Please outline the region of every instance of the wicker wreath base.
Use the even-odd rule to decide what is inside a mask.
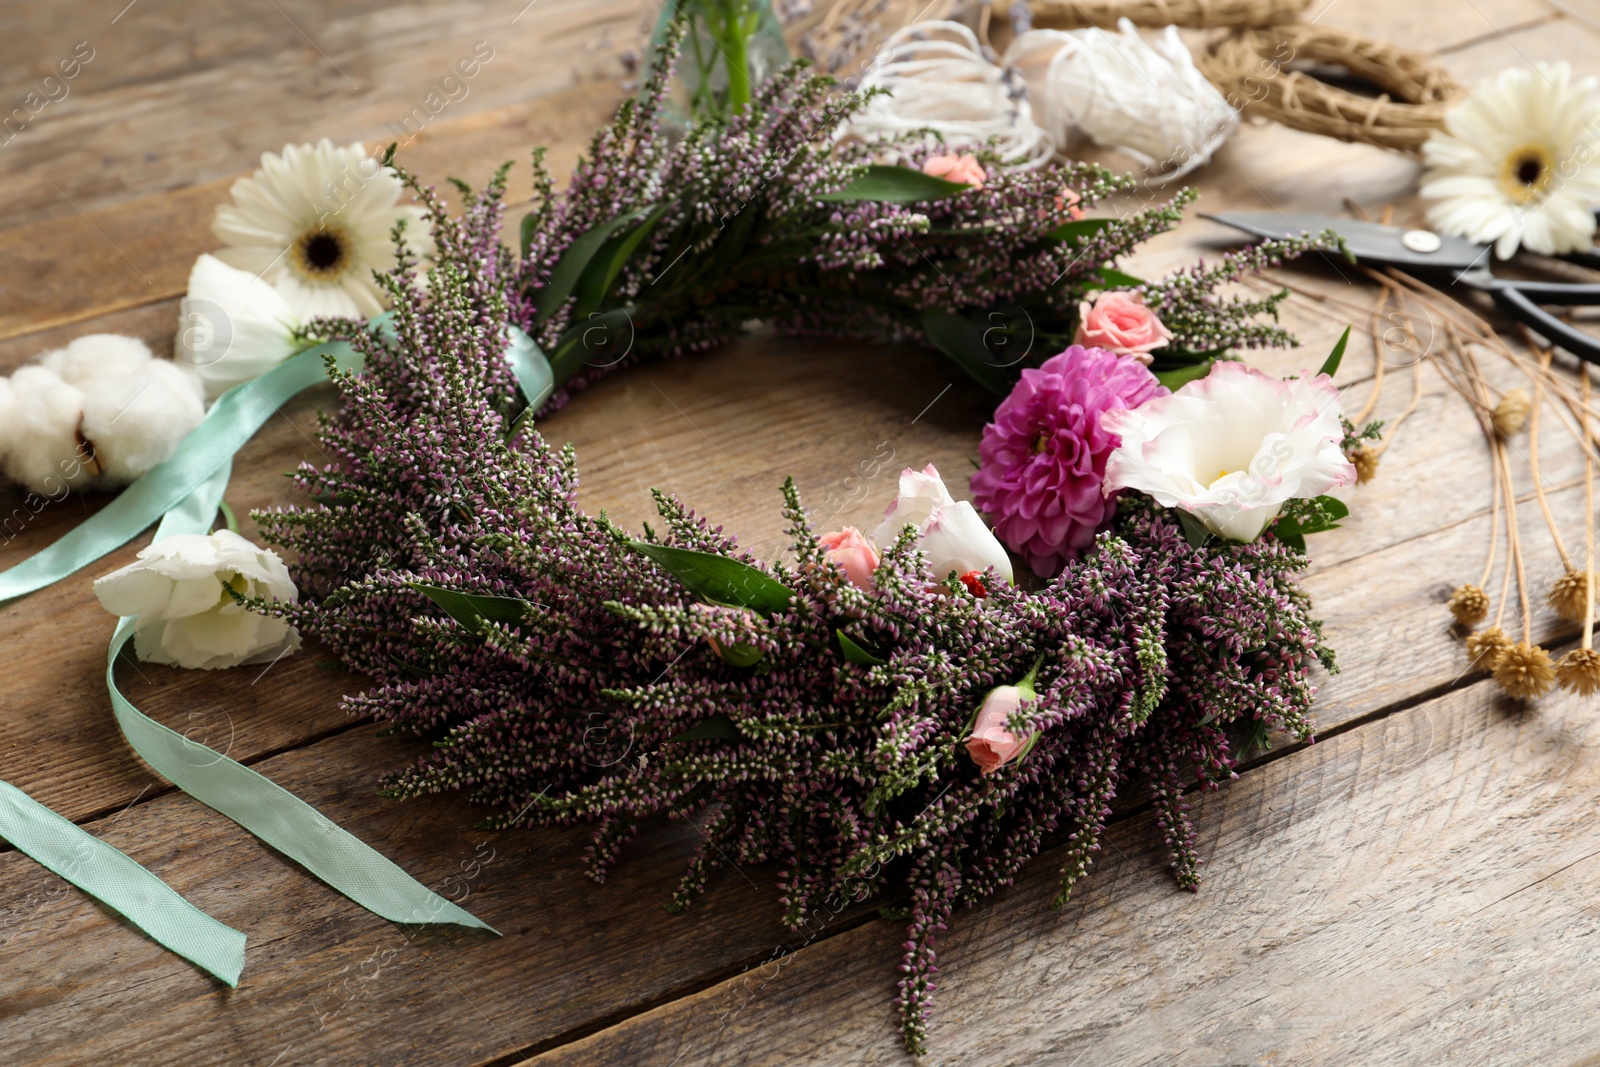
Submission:
[[[1066,30],[1093,27],[1114,29],[1123,17],[1140,27],[1160,28],[1169,25],[1198,29],[1264,26],[1295,19],[1309,6],[1310,0],[1035,0],[1031,5],[1032,22],[1036,27]]]
[[[1465,92],[1449,74],[1420,54],[1344,31],[1312,24],[1286,23],[1272,26],[1238,29],[1213,41],[1197,60],[1199,67],[1234,106],[1306,132],[1408,152],[1417,152],[1431,132],[1442,127],[1445,112]],[[1363,97],[1328,84],[1307,73],[1285,69],[1294,60],[1310,60],[1339,66],[1385,90],[1378,98]]]

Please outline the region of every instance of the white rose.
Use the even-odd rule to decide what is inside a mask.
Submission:
[[[1109,410],[1102,416],[1101,429],[1120,436],[1121,442],[1108,459],[1103,489],[1107,493],[1126,488],[1146,493],[1162,506],[1182,508],[1223,539],[1252,542],[1292,499],[1314,497],[1336,487],[1355,484],[1355,470],[1340,448],[1343,432],[1338,391],[1326,374],[1283,381],[1237,362],[1220,362],[1204,378],[1188,383],[1172,395],[1154,398],[1135,408]]]
[[[246,597],[266,596],[281,601],[296,602],[299,595],[286,567],[274,552],[260,548],[230,530],[220,530],[209,535],[191,534],[164,537],[139,553],[138,561],[95,580],[94,591],[104,608],[120,616],[139,616],[134,645],[141,660],[190,668],[212,669],[273,660],[299,648],[299,632],[284,621],[250,612],[235,602],[228,588]]]
[[[960,575],[993,567],[996,573],[1008,582],[1015,582],[1010,557],[969,501],[953,501],[934,466],[930,464],[919,472],[907,467],[900,475],[898,496],[885,511],[885,518],[871,537],[881,550],[892,546],[906,525],[916,526],[920,536],[919,547],[928,559],[935,577],[942,580],[953,571]]]
[[[201,254],[192,268],[187,293],[180,307],[180,321],[174,348],[174,360],[193,368],[204,384],[207,400],[213,400],[234,386],[257,378],[302,348],[292,336],[300,321],[280,292],[253,274],[234,267],[209,254]]]

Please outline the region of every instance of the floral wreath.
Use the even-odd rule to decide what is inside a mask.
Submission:
[[[108,670],[114,708],[140,755],[367,907],[401,921],[482,922],[424,897],[388,904],[342,874],[359,841],[322,851],[279,840],[162,765],[138,742],[112,675],[125,630],[141,658],[216,668],[287,655],[308,632],[375,684],[345,705],[436,741],[436,753],[385,780],[394,797],[458,789],[499,810],[489,826],[594,823],[588,870],[598,881],[651,817],[699,818],[705,836],[670,902],[684,909],[723,864],[776,861],[785,922],[877,897],[909,921],[897,1001],[907,1046],[923,1051],[940,935],[956,907],[984,900],[1044,848],[1066,844],[1059,904],[1089,868],[1119,784],[1146,778],[1179,885],[1196,888],[1200,863],[1182,794],[1195,775],[1212,787],[1273,730],[1309,738],[1314,667],[1334,665],[1298,580],[1306,538],[1347,514],[1325,491],[1354,483],[1357,440],[1331,381],[1344,341],[1317,373],[1281,382],[1226,356],[1231,349],[1292,341],[1255,317],[1277,303],[1220,298],[1219,284],[1326,241],[1273,242],[1148,284],[1113,266],[1133,246],[1176,223],[1189,196],[1114,218],[1084,211],[1131,184],[1090,166],[1009,171],[984,154],[826,137],[867,100],[793,66],[766,82],[744,109],[668,137],[660,123],[680,22],[641,93],[602,131],[560,194],[535,153],[536,197],[515,256],[501,242],[505,168],[458,213],[383,156],[347,213],[295,219],[274,215],[275,189],[322,190],[364,155],[327,144],[271,155],[218,215],[226,250],[195,264],[177,362],[195,369],[188,410],[215,402],[174,454],[125,480],[164,482],[215,420],[313,363],[336,384],[344,404],[321,428],[330,463],[294,474],[315,503],[256,514],[261,530],[292,562],[212,524],[227,466],[193,474],[140,560],[95,582],[101,602],[124,619]],[[536,420],[601,375],[645,357],[697,351],[738,335],[752,318],[789,332],[930,343],[1003,398],[983,435],[970,501],[956,499],[934,468],[906,469],[877,529],[815,530],[793,481],[782,487],[794,558],[762,562],[680,501],[657,493],[662,528],[635,534],[576,507],[576,457],[543,441]],[[162,942],[231,983],[238,965],[101,893]],[[630,740],[625,757],[597,762],[587,749],[596,716]],[[76,430],[106,477],[119,450],[92,436],[87,408]],[[70,348],[40,365],[65,383],[77,361]],[[285,266],[277,287],[259,268],[276,246]],[[226,337],[194,327],[206,315],[227,324]],[[160,363],[128,353],[131,378]],[[422,208],[395,205],[403,181]]]

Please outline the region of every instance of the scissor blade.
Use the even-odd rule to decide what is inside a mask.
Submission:
[[[1332,230],[1343,238],[1348,249],[1360,261],[1411,268],[1442,270],[1463,270],[1483,260],[1486,252],[1483,247],[1463,239],[1435,234],[1440,245],[1434,251],[1420,251],[1404,243],[1407,229],[1333,216],[1268,212],[1232,212],[1200,216],[1259,237],[1274,239]],[[1414,241],[1419,249],[1428,245]]]

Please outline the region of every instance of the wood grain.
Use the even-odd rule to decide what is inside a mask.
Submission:
[[[1576,1062],[1600,1054],[1585,969],[1597,790],[1591,705],[1564,699],[1519,712],[1470,675],[1442,602],[1452,584],[1477,577],[1489,530],[1486,449],[1465,407],[1430,372],[1424,397],[1342,530],[1318,536],[1308,582],[1345,669],[1319,695],[1320,743],[1281,751],[1196,807],[1211,863],[1198,898],[1171,890],[1147,818],[1126,805],[1098,869],[1062,913],[1047,910],[1052,865],[1038,862],[1015,891],[961,916],[948,942],[932,1063]],[[98,676],[110,620],[92,600],[89,572],[0,610],[7,668],[0,711],[0,774],[103,835],[251,938],[244,985],[227,993],[16,853],[0,851],[0,1062],[509,1064],[518,1063],[904,1063],[888,1014],[899,928],[852,911],[805,945],[776,926],[770,868],[727,872],[700,907],[673,919],[659,909],[698,837],[683,823],[648,828],[604,888],[581,879],[582,830],[487,835],[468,829],[479,813],[453,798],[397,804],[373,796],[374,776],[418,750],[344,718],[336,701],[363,681],[319,668],[316,648],[257,674],[124,671],[128,694],[158,718],[260,767],[433,886],[455,895],[507,936],[401,929],[370,917],[196,802],[166,790],[116,736]],[[425,129],[403,158],[427,177],[481,179],[497,164],[548,142],[559,174],[621,96],[615,57],[648,21],[647,3],[543,1],[512,26],[521,2],[270,4],[206,23],[178,0],[141,0],[122,19],[71,0],[0,13],[0,91],[40,76],[55,40],[108,42],[68,100],[0,153],[0,371],[91,329],[130,332],[169,352],[177,297],[227,183],[264,148],[319,135],[374,140],[460,46],[504,22],[483,79]],[[649,514],[648,485],[674,490],[764,554],[783,550],[777,484],[792,472],[824,526],[875,523],[899,465],[933,461],[959,486],[991,404],[933,353],[758,337],[697,358],[644,367],[602,381],[542,428],[579,449],[583,502],[633,526]],[[1338,211],[1342,197],[1418,221],[1413,160],[1248,123],[1199,176],[1203,207]],[[1432,5],[1333,0],[1315,18],[1433,49],[1465,81],[1532,59],[1572,59],[1581,73],[1600,69],[1600,35],[1540,0],[1451,0]],[[1307,265],[1277,273],[1304,289],[1283,310],[1304,349],[1251,357],[1276,374],[1313,367],[1373,289],[1351,273]],[[246,508],[296,502],[281,473],[318,455],[311,430],[326,389],[294,403],[241,454],[229,500]],[[1581,460],[1551,419],[1542,446],[1552,508],[1574,529],[1582,520]],[[1380,417],[1403,407],[1411,385],[1400,354],[1369,345],[1359,328],[1339,381],[1359,403],[1379,358],[1391,361]],[[1217,253],[1226,231],[1193,221],[1123,266],[1148,277]],[[103,502],[86,494],[47,509],[0,543],[0,567],[43,545]],[[1518,477],[1535,593],[1557,566]],[[1535,637],[1569,641],[1573,628],[1538,608]],[[20,502],[0,494],[0,522]]]
[[[404,928],[363,912],[221,816],[177,793],[98,819],[93,831],[146,865],[207,912],[247,933],[245,976],[236,990],[226,989],[15,852],[0,853],[0,1062],[66,1065],[105,1063],[418,1065],[491,1063],[679,993],[799,945],[779,924],[771,869],[720,880],[691,914],[671,916],[663,908],[698,836],[692,825],[677,823],[648,832],[602,887],[585,879],[579,868],[586,830],[482,833],[469,828],[479,814],[454,799],[401,805],[375,797],[370,770],[398,764],[426,747],[377,737],[374,727],[365,728],[267,760],[258,768],[501,932],[502,937],[451,927]]]
[[[1482,683],[1341,735],[1254,772],[1229,788],[1195,798],[1194,813],[1208,861],[1199,894],[1178,892],[1162,870],[1163,847],[1148,815],[1114,828],[1092,877],[1059,912],[1047,907],[1055,884],[1048,855],[993,903],[960,915],[940,946],[940,987],[927,1064],[1208,1065],[1226,1063],[1573,1063],[1600,1052],[1600,1019],[1574,1008],[1600,927],[1591,893],[1600,847],[1593,811],[1600,798],[1600,730],[1590,701],[1557,698],[1530,712],[1505,706]],[[705,1065],[907,1064],[887,1012],[903,928],[881,919],[530,1060],[524,1067],[689,1063]]]

